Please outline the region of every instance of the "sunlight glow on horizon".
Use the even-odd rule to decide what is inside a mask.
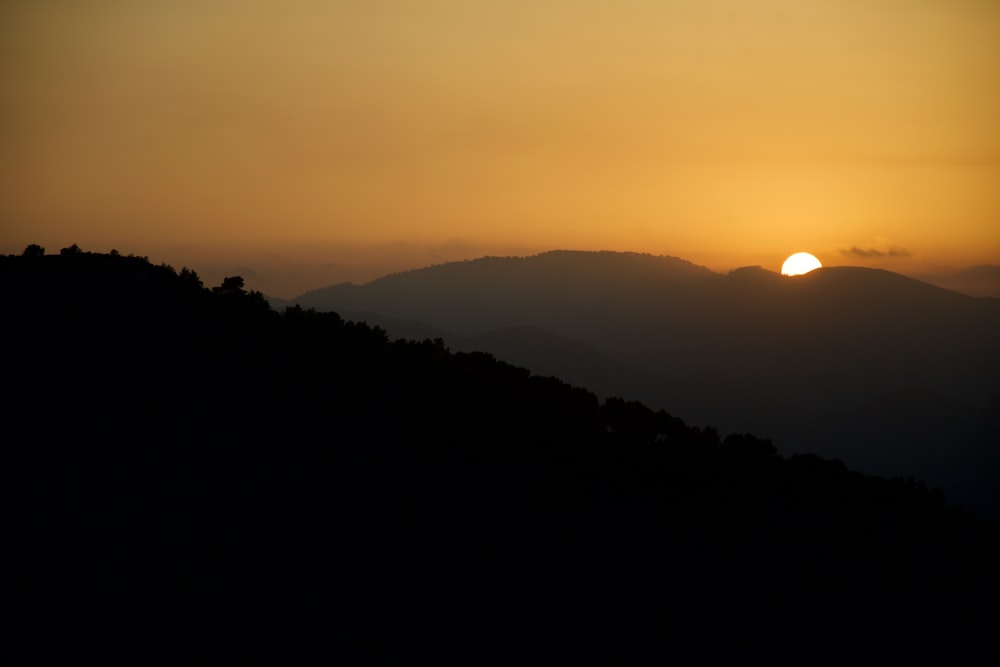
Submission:
[[[797,252],[788,257],[781,266],[781,274],[785,276],[794,276],[803,275],[823,266],[821,262],[812,254],[805,252]]]
[[[4,54],[0,62],[0,252],[18,252],[30,243],[149,254],[177,264],[190,255],[274,275],[262,289],[293,291],[320,276],[359,276],[429,260],[572,249],[633,251],[678,256],[719,270],[781,261],[772,249],[795,244],[847,263],[889,267],[1000,263],[1000,38],[1000,5],[969,0],[939,3],[881,0],[803,5],[785,0],[650,3],[643,0],[544,0],[488,5],[443,0],[331,3],[315,0],[179,3],[94,2],[7,3],[0,7]]]

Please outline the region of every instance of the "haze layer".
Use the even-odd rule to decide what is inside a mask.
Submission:
[[[28,243],[105,250],[116,245],[178,265],[196,266],[206,276],[239,270],[253,287],[286,297],[337,280],[366,280],[393,270],[488,254],[521,254],[554,248],[631,250],[678,255],[719,270],[756,263],[775,268],[793,250],[810,250],[830,264],[859,263],[900,270],[907,265],[993,264],[1000,255],[1000,130],[1000,9],[982,0],[827,2],[645,1],[543,0],[486,5],[438,0],[369,3],[298,0],[278,4],[261,2],[137,3],[97,0],[90,2],[5,3],[0,10],[0,252],[18,252]]]

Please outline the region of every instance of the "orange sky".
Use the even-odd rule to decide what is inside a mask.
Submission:
[[[39,0],[0,4],[0,252],[12,253],[35,241],[53,251],[75,242],[86,250],[119,250],[198,270],[207,281],[240,271],[252,288],[283,297],[335,281],[369,279],[387,271],[488,254],[526,254],[554,248],[630,250],[680,256],[721,271],[753,263],[777,270],[786,254],[807,249],[827,264],[875,265],[901,271],[1000,262],[1000,4],[992,0],[518,0],[490,3],[453,0],[175,0],[158,4],[125,0]]]

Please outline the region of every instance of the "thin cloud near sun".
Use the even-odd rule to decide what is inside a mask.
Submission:
[[[910,253],[907,249],[897,246],[892,245],[885,249],[873,248],[863,248],[856,246],[840,250],[842,255],[864,258],[900,258],[909,257]]]

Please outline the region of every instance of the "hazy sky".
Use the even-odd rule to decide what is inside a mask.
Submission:
[[[1000,262],[1000,3],[993,0],[427,0],[169,0],[34,0],[0,3],[0,253],[18,252],[28,243],[39,242],[51,252],[75,242],[86,250],[131,252],[199,271],[207,280],[240,270],[251,287],[284,297],[339,280],[365,280],[384,272],[484,254],[526,254],[554,248],[630,250],[680,256],[719,270],[755,263],[776,270],[791,251],[808,250],[828,264],[878,265],[897,270]]]

